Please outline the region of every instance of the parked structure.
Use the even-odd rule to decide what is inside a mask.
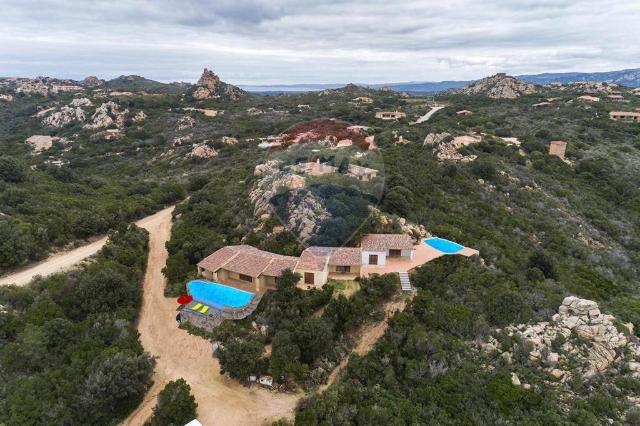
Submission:
[[[580,96],[576,99],[578,100],[591,103],[598,102],[600,101],[600,98],[598,97],[587,95],[582,95],[584,96]]]
[[[380,112],[376,112],[375,117],[384,120],[398,120],[406,117],[406,113],[399,111],[378,111]]]
[[[557,156],[563,160],[564,160],[566,151],[566,146],[568,144],[564,141],[551,141],[549,147],[549,152],[548,150],[549,155]]]
[[[640,112],[631,112],[617,111],[613,111],[609,113],[611,120],[631,121],[635,122],[639,122],[640,120]]]

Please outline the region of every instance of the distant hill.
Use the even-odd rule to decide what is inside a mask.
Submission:
[[[163,83],[135,75],[124,75],[105,82],[105,87],[111,90],[118,91],[126,91],[135,92],[144,91],[150,93],[175,94],[184,92],[186,89],[178,84],[172,84]]]
[[[616,83],[630,87],[640,87],[640,69],[629,69],[619,71],[588,73],[549,73],[514,76],[519,80],[529,83],[542,85],[557,82],[565,84],[575,82],[592,81]],[[379,84],[375,84],[356,83],[361,86],[377,89],[386,87],[398,92],[423,93],[435,93],[455,89],[461,89],[475,81],[467,80],[465,81],[417,82],[406,82]],[[240,86],[245,90],[251,92],[302,92],[319,91],[344,87],[345,83],[331,83],[323,84],[311,83],[309,84],[296,84],[288,85],[284,84],[272,85],[246,85]]]
[[[459,92],[468,95],[476,95],[481,94],[496,99],[514,99],[524,95],[533,94],[536,90],[535,85],[523,81],[507,75],[503,73],[501,73],[478,80],[468,85]]]
[[[559,83],[568,83],[590,81],[615,83],[630,87],[640,87],[640,68],[638,69],[630,69],[618,71],[587,73],[580,73],[576,72],[570,73],[548,73],[532,75],[522,75],[516,77],[530,83],[540,84]]]

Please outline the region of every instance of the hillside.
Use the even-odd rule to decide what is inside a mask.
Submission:
[[[530,83],[544,85],[542,84],[559,83],[566,84],[578,82],[601,82],[614,83],[630,87],[640,87],[640,69],[628,69],[625,70],[605,72],[585,73],[578,72],[570,73],[547,73],[532,75],[521,75],[516,77]]]
[[[175,94],[184,92],[184,88],[174,84],[168,84],[159,82],[135,75],[122,75],[122,76],[109,80],[104,83],[104,87],[114,91],[131,92],[142,92],[164,94]],[[95,85],[95,81],[89,82]]]
[[[108,235],[121,235],[83,270],[36,281],[32,286],[0,288],[0,352],[8,368],[0,371],[0,424],[114,424],[135,410],[149,385],[152,363],[131,325],[140,310],[146,238],[127,223],[177,203],[167,245],[166,288],[156,287],[154,295],[166,305],[166,316],[152,317],[183,338],[197,339],[198,357],[213,362],[206,378],[251,400],[257,385],[243,386],[254,372],[274,378],[273,390],[261,392],[289,407],[293,395],[306,395],[296,409],[297,424],[341,423],[380,424],[576,424],[633,423],[638,419],[640,296],[640,123],[610,119],[610,111],[640,109],[640,97],[625,87],[618,88],[621,98],[598,94],[600,101],[581,99],[583,87],[536,87],[504,75],[485,78],[465,89],[426,97],[353,86],[278,96],[255,96],[226,83],[207,69],[200,80],[180,95],[141,78],[122,77],[111,93],[91,78],[91,87],[54,88],[55,79],[3,79],[0,94],[0,274],[22,268],[53,253]],[[299,257],[308,244],[293,231],[313,215],[318,218],[311,244],[356,246],[364,233],[409,233],[415,228],[479,250],[478,257],[441,256],[410,272],[415,294],[403,301],[403,313],[384,309],[399,296],[397,275],[388,274],[308,291],[295,286],[295,277],[286,274],[246,320],[226,322],[211,335],[175,328],[175,301],[161,296],[182,294],[201,260],[226,245],[248,245],[282,255]],[[218,399],[200,383],[193,386],[200,409],[216,413]],[[358,334],[373,324],[380,326],[379,340],[358,351]],[[381,174],[366,183],[347,173],[351,164],[375,169]],[[333,172],[325,175],[304,174],[307,163],[326,163]],[[133,389],[130,395],[108,400],[102,389],[121,389],[121,385]],[[316,392],[331,376],[337,365],[344,373],[320,395]],[[407,115],[395,121],[375,117],[380,111],[398,111]],[[567,142],[565,155],[548,155],[554,141]],[[228,348],[214,362],[209,338]],[[415,122],[435,105],[442,107],[427,122]],[[314,215],[321,195],[327,215]],[[363,149],[372,135],[376,149]],[[255,202],[265,193],[273,203]],[[270,166],[274,180],[264,179]],[[162,286],[158,268],[152,271]]]

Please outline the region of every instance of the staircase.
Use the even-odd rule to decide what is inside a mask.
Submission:
[[[412,291],[412,288],[409,277],[408,272],[399,272],[400,282],[402,291]]]

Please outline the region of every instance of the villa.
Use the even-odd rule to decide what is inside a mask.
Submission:
[[[361,181],[369,181],[377,177],[378,170],[356,165],[350,164],[346,173],[349,176]]]
[[[369,97],[361,96],[362,97],[357,97],[353,99],[354,104],[355,103],[364,104],[371,104],[373,103],[373,99]]]
[[[312,176],[320,176],[335,173],[338,169],[338,168],[327,163],[321,163],[319,159],[313,162],[301,163],[297,164],[291,168],[297,173],[306,174]]]
[[[632,121],[639,122],[640,120],[640,112],[613,111],[609,113],[611,120]]]
[[[599,102],[601,98],[597,97],[588,95],[582,95],[584,96],[579,96],[577,99],[581,101],[593,103],[594,102]]]
[[[248,317],[257,307],[266,291],[276,289],[276,279],[287,269],[301,275],[297,287],[304,289],[321,288],[330,280],[353,280],[375,274],[399,273],[402,290],[412,291],[408,271],[444,255],[462,255],[468,257],[477,255],[478,251],[441,238],[431,237],[415,242],[411,236],[404,234],[367,234],[362,238],[360,247],[310,247],[304,250],[299,257],[287,256],[267,252],[248,245],[225,246],[205,258],[197,264],[198,274],[205,279],[192,280],[187,284],[188,294],[179,297],[180,308],[176,320],[180,323],[187,322],[197,327],[210,331],[226,320],[238,320]]]
[[[406,113],[398,111],[379,111],[381,112],[376,112],[375,117],[384,120],[398,120],[406,117]]]

